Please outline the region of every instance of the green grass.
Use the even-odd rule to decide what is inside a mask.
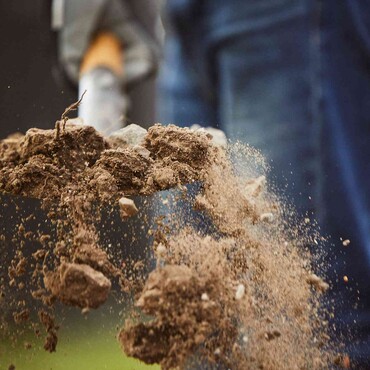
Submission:
[[[36,340],[34,335],[29,333],[18,336],[18,344],[12,345],[8,339],[1,339],[0,346],[0,370],[7,370],[10,364],[15,365],[16,370],[101,370],[105,369],[114,370],[158,370],[160,366],[148,366],[134,359],[125,357],[116,338],[117,330],[116,325],[112,324],[101,327],[102,322],[87,320],[83,320],[73,324],[70,322],[64,323],[59,331],[59,339],[57,348],[57,352],[51,354],[43,350],[43,338]],[[24,349],[24,343],[25,341],[32,342],[32,349]]]

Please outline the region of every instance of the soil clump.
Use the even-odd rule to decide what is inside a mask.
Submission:
[[[146,318],[129,318],[118,335],[124,352],[147,363],[159,363],[163,369],[184,368],[192,363],[209,365],[218,364],[230,369],[323,369],[333,360],[328,348],[328,322],[321,312],[321,298],[328,285],[315,274],[309,247],[314,240],[299,230],[301,226],[288,224],[284,218],[284,208],[277,198],[267,190],[264,174],[237,173],[229,151],[213,144],[211,134],[173,126],[153,125],[146,134],[141,131],[135,136],[135,128],[119,131],[110,137],[104,137],[91,127],[68,121],[64,126],[54,130],[31,129],[23,136],[12,136],[0,142],[0,191],[15,196],[40,199],[55,230],[55,236],[28,234],[20,224],[18,232],[25,240],[36,239],[41,246],[31,257],[33,263],[28,263],[21,250],[16,252],[8,271],[10,286],[19,290],[20,280],[32,265],[30,293],[46,307],[39,312],[39,319],[46,331],[45,349],[51,352],[56,350],[58,327],[51,312],[56,301],[86,310],[99,307],[107,300],[114,281],[118,281],[123,292],[133,291],[136,295],[136,306]],[[120,207],[123,222],[136,215],[138,211],[130,196],[147,195],[173,188],[178,189],[176,196],[161,203],[158,213],[162,213],[151,232],[153,239],[152,251],[156,258],[156,268],[147,276],[131,275],[126,267],[131,263],[119,264],[101,244],[98,229],[102,204]],[[196,211],[185,214],[181,203],[185,201],[204,215],[205,227],[190,226]],[[27,316],[26,308],[14,316],[17,322]],[[195,196],[188,184],[201,188]],[[214,225],[214,232],[206,232],[206,223]],[[255,161],[252,154],[243,161]],[[120,137],[126,132],[131,133],[129,138]]]

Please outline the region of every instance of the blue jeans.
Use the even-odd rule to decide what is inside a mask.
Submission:
[[[174,32],[169,36],[165,51],[165,63],[160,81],[160,122],[181,125],[190,125],[194,123],[218,127],[224,131],[230,139],[244,141],[261,150],[273,167],[272,175],[279,188],[289,187],[287,194],[293,197],[299,210],[303,212],[314,210],[315,190],[314,176],[317,165],[317,124],[312,107],[316,98],[311,86],[316,61],[309,46],[313,39],[311,27],[313,12],[306,0],[263,1],[209,0],[193,4],[199,9],[197,14],[187,14],[182,5],[179,10],[176,3],[188,3],[190,9],[192,1],[169,1],[169,6],[175,18]],[[191,31],[182,16],[191,18]]]
[[[370,2],[355,0],[346,0],[339,2],[332,0],[323,1],[321,30],[322,86],[322,140],[323,166],[325,170],[323,193],[323,199],[326,211],[325,223],[324,227],[330,231],[336,243],[340,237],[351,239],[351,243],[348,249],[337,245],[336,250],[342,250],[335,266],[339,280],[333,290],[339,292],[343,284],[343,276],[347,275],[349,279],[348,290],[340,293],[343,302],[337,307],[337,315],[352,329],[354,338],[351,346],[352,356],[359,359],[361,365],[355,368],[370,369]],[[353,310],[354,304],[359,297],[358,310]]]
[[[165,48],[165,61],[160,78],[159,118],[161,122],[182,125],[197,123],[222,129],[230,139],[244,141],[261,150],[272,166],[271,180],[291,198],[300,214],[313,212],[320,221],[325,233],[331,234],[334,245],[328,252],[332,265],[329,275],[333,281],[332,293],[336,303],[336,331],[348,341],[346,349],[357,363],[356,368],[370,368],[370,105],[370,11],[365,1],[349,0],[338,1],[296,0],[168,0],[168,11],[172,25]],[[340,237],[352,240],[347,250],[341,245]],[[348,338],[347,327],[354,331],[353,338]],[[344,274],[349,277],[348,285],[343,282]]]

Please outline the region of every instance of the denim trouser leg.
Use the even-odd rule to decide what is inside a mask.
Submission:
[[[334,251],[339,258],[335,267],[337,279],[334,291],[341,292],[341,300],[336,299],[340,331],[350,343],[350,353],[355,363],[355,369],[370,369],[370,199],[369,195],[370,187],[370,3],[354,0],[347,0],[340,2],[330,0],[323,2],[322,15],[322,44],[324,137],[323,146],[325,157],[325,172],[324,200],[328,211],[326,219],[326,229],[331,233],[336,246]],[[352,240],[350,246],[344,249],[340,242],[340,238]],[[350,279],[347,285],[342,281],[345,275]],[[353,332],[348,334],[347,326]]]
[[[190,126],[195,123],[207,126],[215,124],[216,116],[214,106],[202,96],[200,83],[197,72],[192,64],[191,58],[185,51],[178,37],[174,36],[169,36],[166,42],[164,66],[161,71],[159,79],[158,116],[159,122],[166,124],[172,123],[181,126]]]
[[[179,28],[177,33],[171,34],[166,45],[165,62],[160,79],[160,95],[159,102],[160,122],[183,125],[197,123],[219,127],[225,131],[229,138],[244,141],[261,150],[272,166],[272,176],[280,189],[289,186],[287,193],[292,197],[297,207],[302,212],[313,210],[313,201],[318,201],[313,173],[317,168],[316,148],[319,140],[313,109],[314,93],[312,83],[316,65],[312,52],[312,11],[307,0],[293,1],[289,0],[248,2],[212,0],[203,2],[203,12],[207,14],[198,23],[190,26],[202,31],[189,42],[188,30]]]
[[[312,108],[315,91],[312,85],[312,78],[317,67],[310,48],[312,35],[310,30],[309,15],[303,11],[276,22],[273,18],[257,28],[239,35],[217,49],[217,61],[219,84],[219,102],[221,127],[232,140],[240,140],[260,149],[271,165],[272,173],[280,190],[287,185],[287,192],[294,200],[294,204],[302,213],[313,210],[313,198],[315,201],[314,172],[317,167],[317,148],[319,138]]]
[[[172,76],[169,80],[162,79],[162,91],[172,108],[167,117],[162,116],[163,122],[215,124],[224,130],[230,138],[244,141],[260,149],[273,166],[272,175],[279,187],[289,184],[287,191],[301,212],[316,207],[320,214],[325,234],[331,233],[336,244],[330,253],[336,261],[331,270],[336,306],[337,333],[343,334],[351,356],[358,363],[355,368],[370,369],[370,201],[369,195],[370,183],[370,2],[358,0],[260,0],[256,1],[228,0],[168,0],[168,4],[179,3],[184,8],[187,2],[193,9],[186,14],[202,14],[198,17],[178,23],[172,40],[184,54],[174,52],[162,76]],[[314,8],[321,4],[321,27],[322,49],[318,49],[318,23]],[[343,249],[339,237],[351,239],[350,247]],[[319,54],[323,69],[321,79],[317,75]],[[351,338],[347,334],[346,325],[356,330]],[[343,275],[350,277],[344,290]],[[195,36],[190,31],[195,27],[199,32]],[[166,69],[176,71],[175,75],[167,74]],[[355,302],[360,307],[357,311],[353,309]],[[321,92],[323,100],[319,102]]]

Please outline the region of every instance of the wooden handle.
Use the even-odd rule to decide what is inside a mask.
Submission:
[[[123,60],[122,47],[121,43],[117,37],[113,33],[107,32],[101,32],[93,39],[89,47],[84,56],[83,60],[81,64],[80,73],[81,75],[88,72],[93,69],[97,67],[105,67],[110,69],[119,76],[123,76]]]

